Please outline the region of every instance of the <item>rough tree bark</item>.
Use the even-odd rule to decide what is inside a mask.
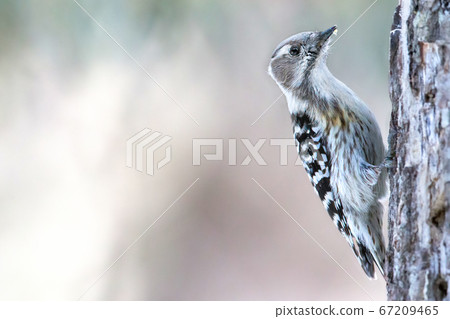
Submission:
[[[450,152],[449,148],[450,128],[450,0],[400,0],[394,19],[391,35],[391,50],[390,93],[393,106],[390,129],[389,144],[394,163],[390,169],[389,244],[387,276],[388,300],[449,300],[450,262]]]

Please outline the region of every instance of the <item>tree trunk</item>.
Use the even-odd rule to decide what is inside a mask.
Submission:
[[[450,212],[449,208],[450,196],[450,152],[449,148],[450,128],[450,0],[401,0],[397,8],[391,33],[390,72],[390,93],[393,106],[390,128],[389,145],[393,163],[390,169],[389,240],[387,275],[388,300],[449,300],[450,260]]]

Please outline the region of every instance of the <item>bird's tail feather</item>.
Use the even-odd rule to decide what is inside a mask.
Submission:
[[[355,225],[359,229],[357,233],[361,236],[354,238],[352,247],[363,269],[369,278],[375,278],[375,269],[374,265],[376,265],[383,277],[385,276],[384,266],[385,260],[385,252],[384,239],[381,230],[381,221],[383,206],[377,201],[371,208],[368,215],[368,219],[365,224]]]

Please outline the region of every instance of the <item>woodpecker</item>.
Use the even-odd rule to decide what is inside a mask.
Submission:
[[[383,163],[385,150],[379,127],[373,114],[361,99],[343,83],[334,77],[329,70],[326,63],[330,39],[338,27],[334,26],[324,32],[305,32],[294,35],[281,42],[273,53],[268,69],[269,73],[285,95],[293,124],[294,136],[300,157],[315,190],[333,221],[352,249],[368,278],[375,278],[375,264],[384,277],[385,247],[382,231],[382,222],[383,208],[379,200],[386,192],[386,169]]]

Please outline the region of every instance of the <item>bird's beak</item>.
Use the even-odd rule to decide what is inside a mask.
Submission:
[[[324,31],[319,33],[317,38],[319,45],[322,45],[327,42],[327,41],[331,36],[337,32],[337,26],[334,26]]]

